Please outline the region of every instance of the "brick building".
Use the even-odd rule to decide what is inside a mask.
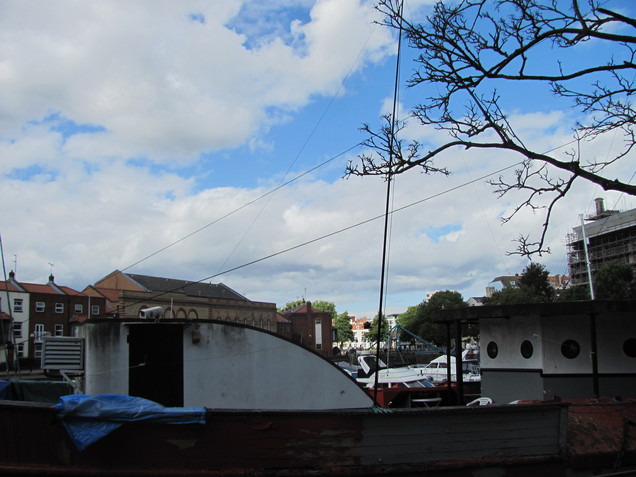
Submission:
[[[277,332],[276,307],[274,303],[251,301],[222,283],[214,284],[136,274],[126,273],[116,270],[83,291],[86,295],[103,297],[115,311],[119,318],[136,318],[141,310],[159,306],[164,309],[164,318],[207,319],[229,321],[258,327],[273,332]]]
[[[9,317],[2,321],[8,323],[12,333],[3,340],[2,347],[11,347],[15,353],[13,357],[18,359],[25,358],[40,359],[43,338],[47,336],[72,336],[73,332],[72,327],[74,323],[91,318],[105,318],[108,312],[105,298],[91,297],[69,287],[56,284],[52,274],[46,284],[25,283],[17,281],[15,273],[11,270],[8,281],[0,281],[0,289],[3,293],[0,299],[0,311]],[[0,358],[0,362],[6,363],[4,351]]]
[[[323,312],[312,308],[311,302],[306,302],[291,311],[281,313],[285,318],[291,322],[292,339],[306,347],[313,350],[326,357],[333,356],[333,351],[334,333],[332,323],[332,315],[328,312]]]

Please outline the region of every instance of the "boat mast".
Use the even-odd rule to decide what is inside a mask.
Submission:
[[[398,37],[398,44],[396,61],[392,111],[389,138],[389,148],[386,196],[383,241],[383,246],[381,268],[381,274],[378,315],[378,324],[376,342],[376,368],[374,382],[374,391],[373,396],[374,400],[377,404],[377,397],[379,373],[380,345],[382,334],[383,301],[386,270],[388,243],[388,237],[391,196],[392,167],[395,143],[395,138],[397,119],[396,120],[399,86],[399,74],[401,50],[402,28],[403,0],[402,1],[398,13],[399,28]],[[387,366],[391,365],[387,361]]]

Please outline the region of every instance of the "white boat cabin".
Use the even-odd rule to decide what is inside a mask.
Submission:
[[[88,321],[77,326],[76,336],[84,340],[85,354],[82,392],[89,394],[119,393],[143,397],[168,406],[202,406],[218,409],[307,410],[368,408],[373,405],[372,399],[350,376],[320,355],[278,335],[261,329],[235,323],[207,320],[162,319],[110,320]]]
[[[440,311],[434,318],[439,322],[479,325],[480,341],[481,393],[497,403],[506,403],[521,400],[539,400],[601,397],[636,396],[636,300],[615,301],[584,301],[580,302],[472,307],[462,309]]]

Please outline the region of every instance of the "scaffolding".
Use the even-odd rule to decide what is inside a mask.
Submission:
[[[636,272],[636,209],[595,220],[585,225],[585,234],[588,239],[588,250],[591,270],[593,275],[598,270],[611,263],[628,263]],[[583,239],[582,227],[575,227],[572,233],[567,235],[568,261],[572,285],[579,285],[588,284],[589,280],[587,275],[586,260]]]

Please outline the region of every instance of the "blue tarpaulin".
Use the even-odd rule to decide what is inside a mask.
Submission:
[[[5,400],[10,400],[12,395],[11,392],[11,383],[10,381],[0,380],[0,399]]]
[[[202,407],[165,407],[155,402],[137,397],[115,394],[106,394],[93,396],[80,394],[61,396],[59,403],[55,407],[58,418],[62,419],[66,429],[78,449],[82,450],[114,430],[124,423],[140,421],[170,424],[205,424],[206,409]]]

